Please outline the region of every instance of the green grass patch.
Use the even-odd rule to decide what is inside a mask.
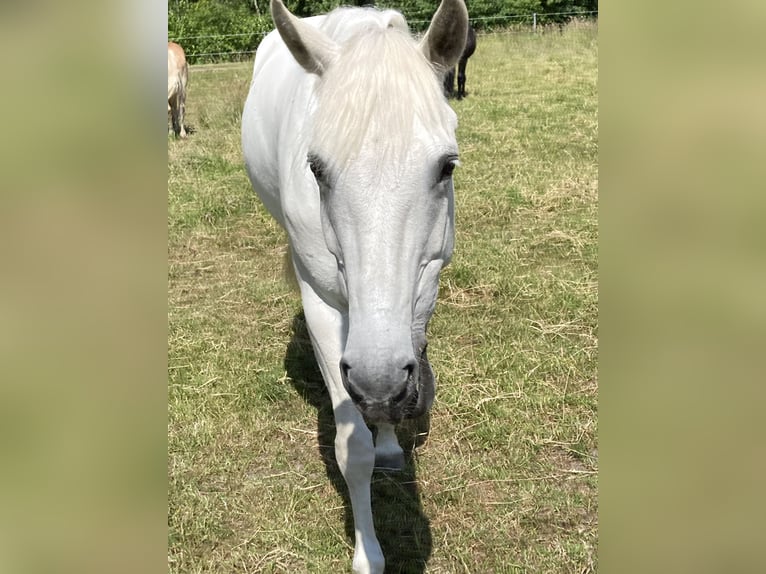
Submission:
[[[376,526],[391,573],[494,573],[587,572],[596,570],[597,526],[597,216],[598,212],[597,27],[577,23],[559,32],[480,35],[476,54],[468,63],[467,99],[451,102],[458,115],[461,167],[455,172],[457,233],[454,260],[442,275],[439,302],[431,324],[429,354],[439,382],[428,437],[402,475],[375,475],[373,489]],[[168,138],[169,440],[169,572],[350,573],[353,540],[346,490],[332,458],[333,426],[327,396],[312,355],[298,296],[283,280],[285,236],[253,194],[242,164],[239,121],[251,75],[252,64],[191,67],[186,120],[194,132],[184,141]],[[400,430],[403,443],[412,445],[424,428],[411,421]]]

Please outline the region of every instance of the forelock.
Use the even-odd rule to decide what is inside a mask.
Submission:
[[[324,73],[317,86],[316,110],[313,118],[312,137],[313,150],[321,155],[331,168],[341,169],[356,157],[365,146],[374,145],[380,147],[376,151],[382,162],[396,162],[407,150],[416,122],[431,130],[446,130],[450,125],[449,108],[445,101],[440,84],[435,73],[408,32],[403,18],[380,19],[381,25],[365,24],[342,44],[339,57]]]

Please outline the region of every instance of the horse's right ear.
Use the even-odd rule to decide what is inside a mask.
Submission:
[[[321,76],[337,57],[338,47],[328,36],[313,26],[304,22],[289,12],[281,0],[271,0],[270,6],[273,20],[282,39],[297,62],[308,72]]]
[[[433,17],[428,29],[420,43],[420,47],[426,58],[439,73],[443,73],[454,66],[458,61],[464,49],[468,32],[469,20],[464,0],[442,0],[440,5]]]

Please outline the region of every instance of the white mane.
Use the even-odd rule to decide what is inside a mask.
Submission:
[[[367,142],[375,146],[382,161],[391,165],[405,153],[418,123],[430,131],[443,131],[448,135],[454,126],[454,117],[445,100],[437,75],[410,34],[403,16],[397,12],[366,9],[341,8],[330,13],[322,27],[341,47],[339,56],[318,81],[316,107],[313,123],[312,149],[328,161],[328,167],[341,168],[356,156]]]

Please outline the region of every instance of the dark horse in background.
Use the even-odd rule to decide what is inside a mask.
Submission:
[[[445,76],[444,81],[444,92],[447,97],[456,97],[461,100],[466,94],[465,88],[466,78],[465,72],[468,58],[472,56],[476,48],[476,37],[474,29],[469,24],[465,47],[458,64],[457,68],[458,74],[458,89],[456,95],[454,89],[455,71],[455,67],[452,67]]]

